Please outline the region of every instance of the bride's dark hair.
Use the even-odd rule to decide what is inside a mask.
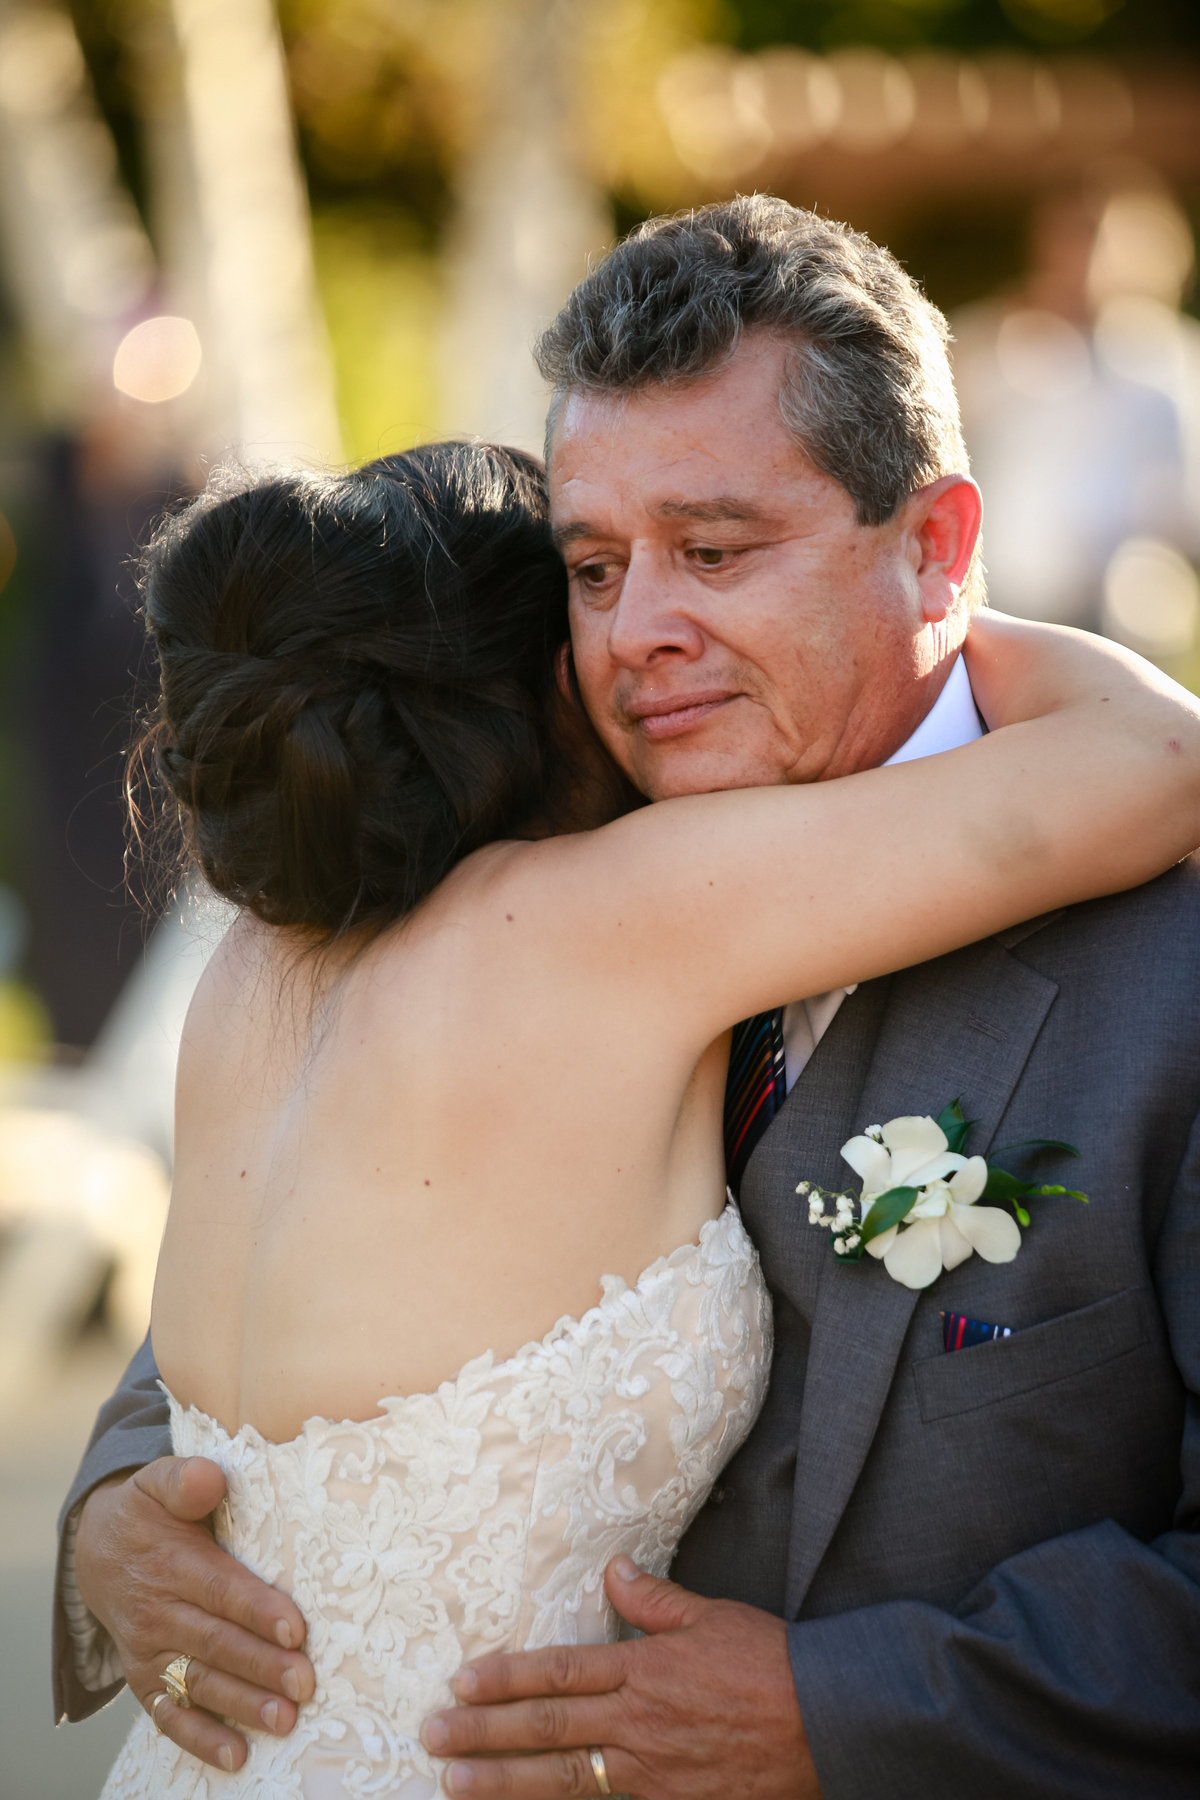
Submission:
[[[177,806],[192,855],[214,890],[271,925],[305,927],[322,938],[381,930],[416,906],[465,854],[553,813],[555,772],[547,719],[555,707],[554,657],[567,636],[565,573],[550,536],[542,465],[519,451],[469,442],[425,446],[345,474],[292,474],[256,479],[226,472],[160,525],[144,553],[140,575],[146,624],[159,658],[161,696],[139,747],[143,766],[155,764]]]

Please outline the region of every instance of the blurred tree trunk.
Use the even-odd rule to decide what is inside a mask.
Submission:
[[[160,0],[160,14],[141,42],[153,209],[170,290],[198,324],[205,353],[213,447],[276,463],[338,461],[342,452],[329,349],[315,286],[308,201],[297,153],[281,43],[272,0]]]
[[[120,179],[112,136],[98,109],[74,26],[64,6],[27,0],[0,0],[0,258],[19,324],[42,422],[56,428],[79,429],[110,402],[112,356],[123,330],[149,292],[154,278],[154,257],[135,208]]]
[[[598,189],[582,174],[568,105],[568,56],[594,0],[496,0],[496,50],[484,91],[485,118],[458,171],[458,215],[448,253],[448,310],[443,345],[443,425],[450,434],[476,433],[541,452],[547,397],[531,356],[532,343],[586,270],[588,256],[602,251],[612,236],[611,219]]]

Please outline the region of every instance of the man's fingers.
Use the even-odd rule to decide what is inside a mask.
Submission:
[[[136,1471],[126,1484],[104,1493],[97,1489],[86,1502],[77,1543],[77,1572],[81,1593],[121,1646],[127,1637],[160,1645],[159,1627],[164,1607],[175,1597],[244,1628],[275,1646],[296,1651],[307,1635],[303,1616],[290,1598],[263,1581],[215,1544],[202,1522],[225,1495],[224,1475],[218,1466],[204,1458],[162,1458]],[[139,1598],[136,1617],[120,1604],[135,1593]]]
[[[179,1595],[218,1620],[232,1623],[274,1647],[295,1651],[305,1642],[305,1623],[299,1610],[288,1596],[264,1582],[241,1563],[214,1544],[199,1540],[194,1547],[194,1559],[186,1563],[179,1559]]]
[[[450,1795],[469,1796],[471,1800],[592,1800],[601,1792],[586,1749],[511,1760],[494,1760],[467,1764],[453,1763],[443,1773],[443,1784]],[[637,1791],[639,1771],[635,1762],[618,1751],[603,1748],[609,1786],[614,1795]]]
[[[280,1736],[286,1735],[296,1723],[297,1709],[290,1701],[266,1690],[236,1679],[193,1658],[187,1669],[187,1691],[194,1705],[235,1725]]]
[[[237,1681],[301,1704],[311,1699],[316,1684],[312,1665],[302,1653],[284,1651],[255,1633],[199,1608],[182,1605],[171,1608],[169,1631],[173,1634],[164,1648],[170,1655],[189,1654],[210,1671],[216,1671]]]
[[[161,1732],[182,1748],[211,1766],[232,1773],[241,1767],[248,1753],[245,1740],[206,1712],[194,1707],[186,1709],[177,1706],[169,1697],[155,1705],[156,1695],[166,1691],[157,1686],[142,1696],[142,1704],[157,1724]]]
[[[426,1747],[438,1757],[475,1756],[505,1752],[587,1747],[612,1738],[619,1730],[612,1695],[593,1697],[544,1697],[505,1705],[481,1707],[463,1706],[430,1716],[421,1731]]]
[[[132,1478],[134,1485],[149,1498],[155,1501],[174,1517],[182,1521],[195,1522],[208,1517],[226,1496],[225,1476],[217,1463],[201,1457],[163,1457],[135,1471]]]
[[[642,1572],[628,1556],[618,1556],[607,1566],[605,1578],[606,1591],[612,1603],[623,1619],[648,1635],[685,1628],[696,1623],[711,1603],[673,1582]]]
[[[612,1645],[556,1646],[539,1651],[489,1655],[465,1664],[450,1683],[457,1699],[466,1705],[485,1705],[546,1695],[598,1695],[620,1689],[625,1677],[626,1645]]]

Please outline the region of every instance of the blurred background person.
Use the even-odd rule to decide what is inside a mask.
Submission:
[[[1093,171],[1038,198],[1031,218],[1029,272],[1007,295],[962,311],[955,321],[955,369],[974,472],[988,498],[987,567],[990,600],[1004,610],[1105,631],[1165,663],[1193,650],[1200,621],[1200,592],[1190,562],[1200,548],[1200,325],[1179,311],[1193,274],[1193,239],[1185,214],[1150,168],[1120,167]]]

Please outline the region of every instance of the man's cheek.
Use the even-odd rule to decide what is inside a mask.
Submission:
[[[575,678],[585,707],[597,731],[605,742],[611,753],[616,754],[615,739],[620,731],[616,720],[613,688],[617,671],[606,655],[594,651],[572,619],[572,643]]]
[[[645,755],[638,753],[645,748],[639,743],[635,730],[626,731],[618,729],[610,720],[597,723],[597,731],[608,753],[639,790],[655,798],[648,783],[648,774]]]

